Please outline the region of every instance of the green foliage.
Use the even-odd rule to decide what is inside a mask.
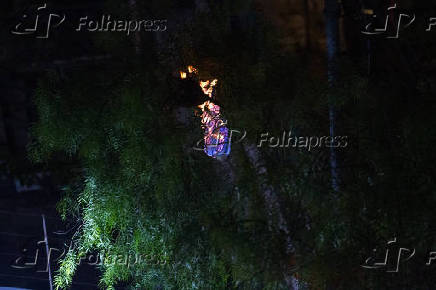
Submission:
[[[182,151],[184,145],[182,136],[187,134],[198,139],[186,129],[175,129],[177,124],[169,112],[162,112],[162,95],[153,88],[166,86],[148,74],[118,81],[117,87],[100,85],[94,79],[73,75],[67,81],[54,77],[41,82],[36,99],[41,119],[33,129],[36,140],[31,149],[31,155],[35,161],[46,160],[59,152],[65,152],[73,163],[78,159],[84,168],[65,190],[65,196],[58,206],[63,218],[74,217],[82,223],[73,238],[73,243],[67,255],[61,263],[55,280],[58,288],[65,288],[71,283],[79,260],[94,252],[125,256],[148,255],[153,258],[151,265],[148,261],[127,266],[116,263],[102,263],[102,287],[114,287],[119,281],[129,281],[138,288],[147,289],[159,286],[181,289],[224,288],[231,276],[241,280],[251,279],[250,273],[245,266],[259,260],[251,250],[255,248],[255,241],[250,242],[247,233],[239,234],[233,220],[236,213],[228,212],[234,202],[225,190],[220,189],[223,180],[214,173],[213,161],[202,155],[190,155]],[[81,87],[74,86],[78,81],[80,77]]]

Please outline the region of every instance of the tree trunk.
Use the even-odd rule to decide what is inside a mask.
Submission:
[[[334,88],[337,81],[337,66],[338,58],[339,36],[339,23],[338,19],[339,13],[339,5],[337,0],[325,0],[326,35],[327,47],[327,62],[328,66],[327,71],[329,89]],[[331,180],[333,191],[339,191],[339,180],[336,151],[334,147],[330,147],[330,154]],[[336,129],[336,111],[333,97],[330,90],[329,99],[329,122],[330,136],[334,137]]]
[[[310,21],[311,23],[310,18],[309,4],[308,0],[303,0],[304,13],[305,25],[305,43],[306,49],[308,52],[310,51],[312,46],[311,44]]]
[[[286,255],[293,255],[295,252],[295,248],[292,241],[288,225],[286,220],[284,217],[277,194],[272,186],[267,183],[267,169],[258,149],[255,144],[244,144],[244,149],[248,157],[258,176],[262,194],[265,202],[265,206],[267,211],[268,225],[270,231],[275,231],[279,233],[283,233],[285,235],[286,243]],[[287,285],[288,289],[297,290],[298,288],[298,280],[291,274],[287,270],[284,274],[284,278]]]
[[[141,36],[139,31],[136,31],[134,35],[134,45],[136,54],[139,55],[141,52]],[[134,20],[138,18],[138,14],[137,9],[138,11],[137,1],[135,0],[129,0],[129,6]]]

